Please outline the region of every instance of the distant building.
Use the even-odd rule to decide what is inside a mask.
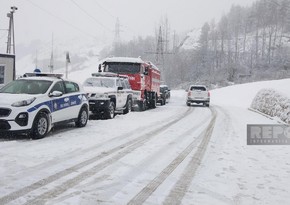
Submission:
[[[15,55],[5,54],[0,54],[0,87],[1,87],[6,84],[14,80],[16,75],[15,68]]]

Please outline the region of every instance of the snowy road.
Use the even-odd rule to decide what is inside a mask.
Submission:
[[[273,123],[271,120],[245,109],[214,105],[209,108],[198,106],[186,107],[185,102],[185,92],[175,91],[169,104],[144,112],[134,112],[127,115],[120,115],[112,120],[91,120],[85,128],[75,129],[70,126],[56,129],[47,137],[41,140],[33,141],[25,139],[1,140],[0,145],[0,204],[143,204],[239,204],[264,203],[262,195],[268,192],[266,183],[272,188],[273,195],[267,196],[266,201],[274,202],[279,198],[282,205],[290,199],[288,191],[290,170],[289,152],[287,147],[280,147],[277,153],[276,148],[252,150],[246,146],[246,138],[245,131],[247,123]],[[267,158],[271,164],[258,158],[267,152],[274,155]],[[262,188],[258,190],[254,189],[255,183],[264,180],[263,175],[268,181],[259,183]],[[285,161],[279,160],[277,156],[282,153],[289,158]],[[279,166],[280,170],[272,170],[272,165]],[[253,170],[254,166],[259,166],[260,170]],[[279,178],[279,186],[274,180]],[[250,170],[252,175],[247,175]]]

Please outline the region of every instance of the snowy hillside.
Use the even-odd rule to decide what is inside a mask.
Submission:
[[[198,42],[200,37],[201,31],[201,29],[193,29],[186,35],[185,40],[182,46],[181,47],[181,48],[186,49],[197,49],[199,46],[199,42]]]
[[[71,63],[69,65],[69,72],[78,71],[92,68],[90,62],[99,58],[99,52],[106,45],[101,41],[94,41],[88,38],[87,40],[74,38],[75,39],[66,39],[65,41],[57,39],[54,39],[53,46],[51,41],[43,42],[38,42],[38,45],[27,45],[20,47],[19,55],[17,55],[16,67],[16,71],[17,75],[21,75],[27,72],[32,72],[36,66],[44,72],[49,72],[50,70],[49,66],[53,47],[53,58],[54,72],[65,73],[66,53],[69,52],[70,59]],[[38,48],[35,51],[31,51],[31,47]],[[95,68],[98,66],[94,64]]]
[[[247,33],[245,37],[245,35],[240,35],[238,38],[237,46],[235,43],[236,43],[234,37],[230,40],[226,39],[226,44],[223,49],[225,53],[229,50],[231,51],[235,50],[235,46],[239,47],[238,48],[238,52],[249,52],[253,49],[253,45],[255,45],[256,39],[256,33]],[[181,48],[188,50],[191,49],[197,49],[200,45],[199,41],[201,33],[201,29],[193,29],[187,34],[186,39]],[[279,45],[277,45],[277,49],[279,47],[290,47],[290,39],[286,33],[280,40],[279,38]],[[220,50],[221,46],[221,40],[217,39],[217,47],[218,51]],[[259,43],[257,44],[262,45],[263,38],[259,38]],[[269,44],[269,38],[265,38],[265,42]],[[209,45],[212,45],[213,43],[211,39],[209,39]]]

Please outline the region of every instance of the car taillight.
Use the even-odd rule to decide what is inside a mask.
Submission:
[[[188,92],[188,96],[191,96],[191,92]]]
[[[210,97],[210,92],[208,90],[208,97]]]

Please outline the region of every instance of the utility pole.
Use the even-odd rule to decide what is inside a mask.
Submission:
[[[161,27],[160,25],[158,39],[157,43],[156,56],[156,63],[159,64],[160,62],[161,59],[162,61],[162,65],[164,65],[164,46],[163,44],[164,40],[163,42],[162,31]]]
[[[115,31],[114,42],[115,46],[119,46],[121,42],[120,31],[120,25],[119,18],[117,18],[115,26]]]
[[[15,12],[18,8],[14,6],[12,6],[11,9],[10,13],[7,14],[7,16],[10,20],[9,23],[8,38],[7,45],[7,49],[6,53],[9,54],[11,54],[11,46],[13,49],[12,51],[14,55],[15,53],[15,43],[14,26],[14,19],[13,17]]]
[[[164,50],[164,43],[166,43],[166,42],[163,37],[162,32],[162,28],[160,25],[159,30],[159,32],[157,41],[156,52],[148,51],[144,53],[151,54],[155,55],[155,59],[156,65],[160,65],[162,67],[159,67],[161,71],[161,72],[165,72],[165,61],[164,56],[170,54],[175,54],[171,52],[169,52]],[[162,75],[161,78],[162,81],[164,81],[166,80],[164,75]]]
[[[166,51],[164,51],[165,47],[164,49],[164,42],[165,42],[167,41],[163,40],[162,29],[160,25],[159,32],[157,42],[156,51],[154,52],[150,51],[144,52],[148,54],[153,54],[155,55],[155,59],[156,65],[162,65],[163,68],[164,65],[164,55],[170,54],[174,54],[174,53]]]
[[[54,40],[53,37],[53,33],[52,35],[52,47],[51,54],[50,63],[48,67],[50,68],[50,73],[53,73],[54,69],[54,62],[53,47]]]
[[[66,68],[65,77],[68,78],[68,66],[71,61],[70,60],[69,52],[66,52]]]
[[[36,50],[36,54],[35,63],[35,69],[39,68],[38,67],[38,50]]]

